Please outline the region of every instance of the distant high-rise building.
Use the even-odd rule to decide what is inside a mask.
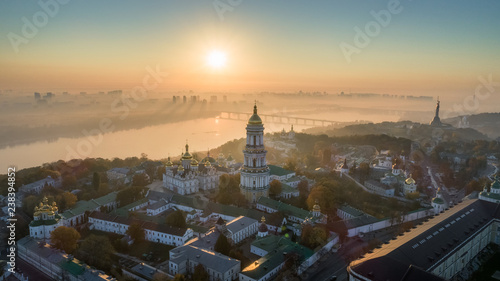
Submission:
[[[39,92],[35,92],[34,95],[35,100],[38,100],[42,97],[41,96]]]
[[[183,96],[183,103],[186,103],[187,101],[187,97],[185,96]]]
[[[227,97],[225,94],[223,97],[223,102],[226,103],[227,101]]]
[[[442,126],[442,124],[440,120],[439,115],[440,104],[439,97],[438,98],[435,112],[435,116],[429,125],[437,127]]]
[[[217,96],[214,95],[210,97],[210,102],[213,103],[217,103]]]
[[[264,146],[264,127],[261,119],[257,113],[257,105],[254,106],[253,114],[249,120],[246,128],[247,134],[245,150],[243,151],[244,155],[244,163],[241,169],[240,178],[240,190],[249,202],[255,203],[262,196],[268,196],[269,192],[269,167],[267,166],[266,157],[267,152]]]

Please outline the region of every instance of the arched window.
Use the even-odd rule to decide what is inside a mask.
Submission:
[[[253,136],[253,145],[256,146],[257,146],[256,137],[257,136]]]
[[[256,159],[253,159],[253,167],[257,167],[256,163]]]

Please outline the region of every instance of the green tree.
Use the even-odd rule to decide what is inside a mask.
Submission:
[[[149,184],[149,182],[147,178],[147,174],[145,173],[141,173],[139,174],[135,174],[133,177],[133,186],[139,186],[143,187]]]
[[[225,255],[228,255],[231,249],[231,245],[227,239],[223,234],[220,234],[218,239],[217,240],[215,245],[214,246],[214,250]]]
[[[279,198],[282,191],[282,183],[278,180],[275,179],[270,182],[269,194],[269,198],[270,197],[274,199]]]
[[[144,188],[142,187],[137,186],[133,186],[119,191],[116,198],[117,202],[119,202],[119,206],[122,207],[138,200],[144,197]]]
[[[34,208],[39,204],[41,200],[36,196],[32,195],[26,196],[23,200],[22,208],[25,213],[32,217],[33,216]]]
[[[192,276],[192,281],[204,281],[209,280],[209,275],[202,264],[199,264],[195,266],[193,275]]]
[[[93,176],[92,185],[95,190],[98,190],[100,186],[100,184],[101,182],[99,173],[95,172],[94,171]]]
[[[135,222],[131,224],[126,232],[134,241],[134,244],[137,244],[145,240],[145,233],[141,226],[137,223],[136,224]]]
[[[85,238],[82,242],[77,252],[77,257],[92,266],[103,269],[110,269],[112,262],[112,256],[115,250],[107,236],[100,236],[92,234]]]
[[[58,226],[55,230],[51,232],[51,242],[55,248],[60,249],[69,254],[73,253],[73,252],[77,247],[77,242],[80,238],[80,234],[73,228],[68,227],[64,226]]]
[[[181,228],[186,228],[186,222],[182,211],[180,210],[178,210],[170,214],[166,217],[166,223],[171,226]]]

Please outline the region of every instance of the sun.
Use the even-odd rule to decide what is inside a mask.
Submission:
[[[226,64],[227,58],[225,53],[221,51],[215,50],[209,53],[207,57],[207,64],[211,67],[215,69],[218,69],[224,67]]]

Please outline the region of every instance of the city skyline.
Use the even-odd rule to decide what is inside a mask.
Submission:
[[[296,1],[286,4],[270,3],[207,1],[202,3],[138,2],[58,2],[54,1],[33,2],[2,2],[0,14],[2,21],[0,32],[5,36],[0,45],[0,63],[4,66],[0,72],[2,90],[27,91],[59,91],[83,89],[107,90],[119,88],[129,89],[140,83],[148,66],[169,74],[157,91],[193,90],[198,91],[327,91],[380,92],[394,94],[438,95],[442,97],[471,95],[478,83],[478,77],[492,75],[494,82],[499,69],[496,51],[500,45],[496,29],[500,20],[495,14],[500,3],[492,1],[477,3],[458,1],[444,3],[399,1],[379,1],[375,3],[347,2],[317,2],[313,5]],[[215,51],[224,55],[225,64],[216,68],[207,59]]]

